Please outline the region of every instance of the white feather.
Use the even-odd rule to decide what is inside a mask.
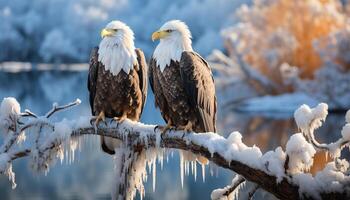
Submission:
[[[98,50],[99,55],[98,60],[104,65],[105,69],[109,71],[114,75],[118,75],[121,70],[122,70],[128,74],[133,67],[136,62],[137,64],[137,56],[135,51],[134,40],[134,34],[132,30],[125,24],[119,21],[113,21],[107,24],[106,28],[113,29],[118,29],[117,33],[111,37],[107,37],[103,38],[99,45],[99,52]]]
[[[166,66],[170,64],[171,60],[176,61],[180,61],[182,52],[187,51],[193,51],[191,44],[192,44],[191,38],[191,34],[188,27],[184,22],[177,20],[173,20],[164,24],[160,29],[160,31],[167,30],[174,30],[167,37],[160,39],[160,42],[156,48],[154,52],[153,57],[156,61],[157,64],[160,68],[163,73]]]

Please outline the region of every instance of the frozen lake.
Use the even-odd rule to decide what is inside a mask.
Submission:
[[[14,171],[16,175],[17,188],[13,191],[11,185],[5,176],[0,176],[0,199],[109,199],[113,180],[113,158],[101,152],[99,145],[99,138],[94,136],[82,139],[81,151],[76,153],[76,160],[70,164],[64,161],[61,165],[60,161],[50,168],[48,174],[36,174],[32,172],[26,159],[14,161]],[[52,119],[72,118],[90,114],[86,84],[87,71],[70,72],[64,71],[29,71],[14,73],[0,72],[0,99],[9,96],[13,96],[20,102],[22,109],[29,108],[37,114],[43,114],[50,109],[53,102],[64,104],[79,98],[82,100],[82,104],[66,112],[58,114]],[[178,153],[174,149],[173,156],[169,155],[169,162],[165,162],[162,170],[157,165],[157,180],[155,192],[152,191],[152,178],[145,183],[146,199],[209,199],[212,190],[223,187],[230,183],[234,175],[230,172],[220,168],[206,167],[206,181],[202,181],[201,173],[198,173],[197,180],[191,175],[185,177],[183,189],[181,186],[179,158]],[[279,119],[231,112],[221,108],[219,112],[218,128],[220,133],[227,134],[236,130],[242,133],[244,142],[249,145],[257,145],[264,151],[271,150],[280,145],[284,146],[291,134],[297,132],[294,120],[289,118]],[[317,132],[317,136],[321,142],[331,142],[340,136],[340,130],[344,123],[344,114],[333,114],[328,117],[324,126]],[[159,112],[154,107],[153,96],[150,91],[142,118],[142,122],[152,124],[164,124]],[[196,171],[200,171],[200,165]]]

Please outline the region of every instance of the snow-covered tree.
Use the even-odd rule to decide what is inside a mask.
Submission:
[[[217,52],[210,56],[213,61],[229,68],[235,68],[236,73],[227,78],[218,76],[217,80],[227,79],[223,86],[219,81],[218,87],[232,88],[233,84],[243,83],[248,85],[247,94],[240,98],[244,99],[262,95],[276,95],[293,92],[305,94],[318,102],[327,102],[331,109],[345,109],[350,107],[349,95],[350,91],[349,84],[350,79],[349,64],[350,54],[348,53],[350,40],[349,33],[349,14],[347,10],[348,3],[337,0],[310,0],[300,1],[278,0],[255,0],[251,6],[244,5],[236,11],[240,22],[222,31],[229,58]],[[215,71],[229,71],[225,69],[214,68]]]
[[[250,2],[250,0],[195,0],[191,1],[181,0],[174,1],[154,0],[116,0],[112,1],[106,0],[34,0],[30,1],[14,0],[0,0],[0,43],[2,47],[0,51],[0,61],[15,61],[54,62],[87,62],[90,51],[93,47],[98,45],[99,37],[99,31],[110,21],[116,19],[126,22],[134,30],[136,37],[136,45],[144,50],[145,54],[150,55],[154,48],[153,44],[150,38],[152,33],[163,23],[171,19],[179,19],[184,21],[191,27],[194,41],[194,48],[205,55],[209,54],[212,48],[222,48],[222,40],[219,34],[220,30],[234,21],[233,10],[244,2]]]

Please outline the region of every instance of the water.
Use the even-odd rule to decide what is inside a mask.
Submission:
[[[71,164],[67,164],[65,160],[62,165],[60,162],[50,168],[48,175],[33,173],[28,165],[27,159],[18,160],[14,162],[14,171],[16,175],[17,188],[13,191],[9,182],[5,176],[0,176],[0,199],[109,199],[113,181],[113,158],[101,152],[99,145],[99,137],[89,136],[83,139],[84,143],[80,152],[76,152],[76,160]],[[87,72],[43,71],[34,71],[32,72],[8,73],[0,72],[0,98],[8,96],[16,97],[21,104],[22,109],[27,108],[38,114],[43,114],[50,109],[53,102],[63,104],[80,98],[83,104],[66,112],[57,114],[54,119],[75,118],[81,115],[90,115],[86,85]],[[184,188],[181,187],[179,159],[178,152],[174,151],[173,157],[169,156],[169,162],[164,161],[163,171],[157,164],[157,171],[155,192],[152,191],[152,179],[151,173],[145,185],[146,194],[145,199],[209,199],[211,191],[217,188],[221,188],[231,183],[234,174],[224,169],[214,169],[214,175],[210,176],[209,167],[206,168],[206,182],[202,182],[200,165],[197,165],[197,182],[192,175],[184,177]],[[242,132],[244,142],[250,145],[257,144],[264,152],[280,145],[284,146],[290,135],[297,131],[294,121],[287,117],[283,119],[274,119],[219,110],[219,131],[225,135],[235,130]],[[317,136],[321,142],[330,142],[336,140],[340,135],[341,128],[344,123],[344,114],[329,116],[325,125],[318,131]],[[159,112],[155,109],[153,96],[149,94],[142,119],[143,123],[156,124],[164,124]],[[260,193],[257,198],[271,198]]]

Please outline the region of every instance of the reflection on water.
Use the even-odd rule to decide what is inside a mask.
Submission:
[[[16,174],[17,188],[13,191],[6,177],[0,176],[0,199],[109,199],[111,193],[116,187],[112,185],[116,182],[113,172],[114,163],[112,157],[100,152],[98,136],[83,136],[82,141],[82,147],[81,152],[77,153],[76,160],[73,164],[59,163],[52,167],[47,175],[35,174],[30,170],[26,159],[15,161],[14,170]],[[63,104],[79,98],[84,102],[70,111],[55,115],[56,119],[67,118],[75,118],[81,115],[89,115],[90,111],[87,100],[86,79],[88,72],[36,71],[34,72],[25,72],[13,74],[9,73],[0,73],[0,98],[8,96],[16,97],[21,104],[22,108],[30,108],[33,112],[42,114],[50,108],[53,101]],[[152,191],[152,178],[148,178],[145,184],[145,199],[209,199],[212,189],[221,188],[230,183],[233,176],[231,172],[221,169],[213,169],[213,176],[209,176],[209,166],[207,172],[206,182],[202,183],[202,178],[199,172],[196,183],[193,176],[185,177],[183,189],[181,187],[179,157],[176,151],[173,156],[169,155],[169,162],[164,161],[163,170],[157,163],[157,171],[155,192]],[[294,121],[290,119],[272,119],[229,112],[219,115],[219,132],[227,134],[236,130],[242,133],[244,141],[251,146],[255,144],[265,151],[280,146],[284,146],[290,135],[297,131]],[[317,131],[317,136],[321,142],[330,142],[336,140],[340,135],[341,128],[344,123],[344,114],[329,116],[324,126]],[[164,123],[158,111],[154,107],[153,95],[148,95],[147,103],[142,118],[143,123],[160,124]],[[200,165],[196,171],[200,172]]]

